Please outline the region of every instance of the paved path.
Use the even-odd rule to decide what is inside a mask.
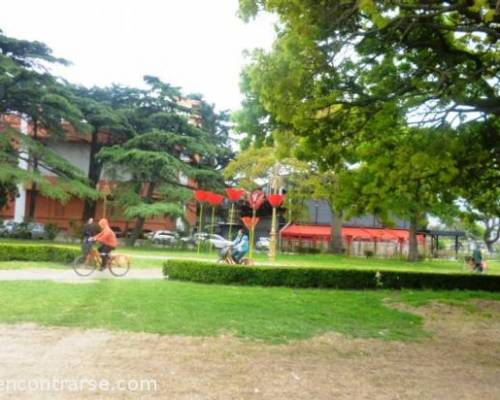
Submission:
[[[34,280],[47,280],[72,283],[88,283],[108,279],[163,279],[162,271],[161,268],[153,269],[136,269],[132,268],[125,277],[115,277],[108,271],[102,271],[104,272],[95,271],[90,277],[79,277],[71,268],[65,269],[36,268],[38,269],[22,269],[0,270],[0,281]]]

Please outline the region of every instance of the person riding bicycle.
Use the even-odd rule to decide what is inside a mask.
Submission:
[[[236,239],[232,243],[232,256],[238,264],[239,264],[244,256],[248,253],[249,249],[249,240],[248,235],[241,228],[238,232]]]
[[[116,236],[112,229],[110,227],[107,219],[103,218],[99,221],[99,225],[101,229],[100,233],[92,237],[92,240],[99,242],[101,245],[98,249],[100,253],[102,258],[102,262],[101,269],[102,270],[106,267],[109,257],[110,253],[117,247],[118,243]]]
[[[87,255],[89,252],[91,248],[92,244],[91,242],[92,238],[100,232],[100,230],[99,226],[95,223],[93,218],[89,218],[87,222],[84,226],[82,232],[83,235],[82,252],[83,255]]]

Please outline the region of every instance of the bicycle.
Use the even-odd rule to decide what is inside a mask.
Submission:
[[[217,261],[217,263],[233,265],[254,265],[254,261],[246,257],[241,258],[241,259],[238,263],[232,254],[232,246],[230,245],[221,249],[219,253],[219,258]]]
[[[73,262],[73,269],[78,275],[86,277],[90,275],[98,268],[102,268],[102,257],[98,250],[93,246],[93,242],[87,242],[84,246],[86,249],[86,254],[79,255]],[[107,265],[103,267],[108,269],[112,275],[119,277],[126,275],[130,268],[130,258],[122,254],[109,254]]]

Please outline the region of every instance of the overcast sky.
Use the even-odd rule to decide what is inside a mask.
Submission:
[[[240,103],[239,74],[245,61],[242,51],[258,47],[269,48],[275,36],[272,17],[263,15],[256,21],[246,24],[237,17],[238,0],[14,0],[3,2],[0,14],[0,28],[7,36],[44,42],[53,49],[54,55],[68,59],[74,64],[69,67],[53,69],[55,73],[75,83],[104,86],[114,83],[136,86],[141,85],[143,75],[155,75],[174,85],[182,87],[184,93],[202,93],[208,101],[216,104],[218,109],[237,109]]]

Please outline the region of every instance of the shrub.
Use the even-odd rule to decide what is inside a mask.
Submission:
[[[28,224],[25,222],[21,222],[16,228],[10,235],[10,237],[20,239],[31,239],[31,233],[28,228]]]
[[[208,283],[271,286],[282,286],[306,288],[366,289],[399,289],[403,288],[424,289],[448,289],[500,291],[500,276],[495,276],[464,274],[451,274],[387,271],[314,268],[260,267],[249,267],[180,260],[168,260],[164,265],[163,274],[170,279]]]
[[[59,233],[60,229],[58,225],[53,223],[48,223],[50,224],[45,225],[45,231],[46,235],[49,240],[54,240],[58,233]]]
[[[43,261],[66,262],[72,261],[72,260],[81,253],[78,249],[60,246],[48,245],[9,244],[0,244],[0,261]]]
[[[164,274],[172,279],[185,280],[207,283],[237,284],[248,285],[275,286],[333,288],[355,288],[359,289],[375,287],[374,271],[324,269],[302,268],[283,268],[230,266],[218,264],[176,260],[168,260],[164,266]]]

